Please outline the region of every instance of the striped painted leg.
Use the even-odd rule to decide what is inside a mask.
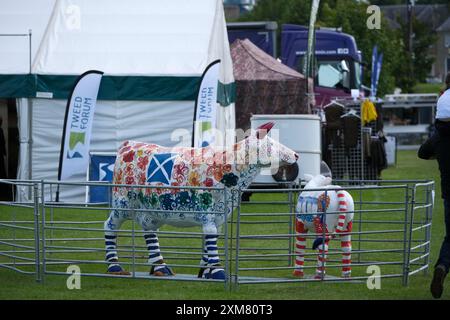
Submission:
[[[351,240],[351,234],[342,234],[341,237],[342,262],[343,267],[342,268],[342,277],[347,278],[351,277],[351,253],[352,249]],[[345,233],[351,233],[352,229],[352,221],[350,221],[346,230],[345,229]]]
[[[117,275],[130,275],[130,273],[122,268],[118,262],[117,247],[116,242],[117,244],[117,236],[114,234],[109,233],[111,234],[105,234],[106,257],[106,261],[108,265],[107,273]]]
[[[200,267],[198,275],[198,278],[202,278],[205,271],[206,267],[208,263],[208,256],[206,248],[206,245],[205,245],[203,250],[203,254],[202,257],[200,261]]]
[[[130,275],[130,273],[126,271],[120,266],[118,257],[117,248],[117,234],[116,230],[118,230],[122,224],[123,220],[118,218],[118,212],[113,211],[108,219],[104,222],[105,237],[106,261],[108,265],[107,273],[117,275]]]
[[[315,279],[323,279],[325,276],[325,269],[328,251],[328,247],[329,239],[327,239],[318,246],[318,250],[317,265]]]
[[[306,247],[306,239],[304,235],[304,234],[308,233],[302,221],[298,219],[296,221],[296,234],[297,232],[295,247],[295,268],[293,272],[293,276],[299,277],[303,277],[304,275],[304,255]]]
[[[350,221],[347,226],[347,229],[345,229],[346,218],[346,214],[348,207],[344,192],[338,192],[337,194],[339,203],[338,209],[340,212],[338,220],[338,224],[336,228],[336,233],[344,233],[341,236],[342,263],[342,277],[346,278],[351,276],[351,249],[352,251],[351,242],[351,235],[346,233],[350,233],[352,230],[352,222]]]
[[[208,261],[206,267],[203,272],[203,277],[209,279],[216,279],[225,280],[225,270],[221,267],[218,254],[218,249],[217,245],[218,235],[205,235],[205,247]]]
[[[159,276],[171,276],[175,273],[165,264],[162,256],[160,250],[159,243],[156,233],[147,232],[143,234],[145,239],[147,248],[149,252],[149,256],[148,263],[152,265],[150,272],[150,275]]]

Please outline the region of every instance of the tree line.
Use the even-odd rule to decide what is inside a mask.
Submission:
[[[378,50],[384,54],[383,65],[379,81],[378,94],[381,96],[387,93],[392,93],[396,87],[402,88],[402,92],[411,92],[417,83],[425,82],[434,60],[427,52],[430,46],[436,42],[437,36],[433,31],[423,23],[413,18],[413,30],[412,55],[409,51],[408,32],[408,25],[405,20],[398,18],[397,23],[401,26],[395,29],[390,27],[387,19],[381,15],[381,29],[369,29],[366,23],[368,18],[367,7],[372,4],[379,5],[406,4],[406,0],[374,0],[370,1],[344,0],[321,0],[317,20],[317,27],[341,27],[343,32],[353,35],[358,45],[358,49],[362,51],[364,64],[363,83],[370,86],[372,49],[374,45],[378,45]],[[240,17],[239,21],[276,21],[279,26],[286,23],[308,25],[311,5],[311,0],[259,0],[251,12]],[[417,0],[415,4],[448,3],[448,0]]]

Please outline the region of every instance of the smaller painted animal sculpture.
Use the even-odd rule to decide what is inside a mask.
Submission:
[[[117,245],[117,233],[124,221],[133,219],[142,227],[149,255],[148,262],[151,266],[150,274],[157,276],[169,276],[174,274],[164,260],[160,249],[157,231],[163,225],[182,227],[202,226],[204,245],[203,255],[200,261],[199,277],[214,279],[225,279],[225,273],[220,264],[217,242],[219,227],[224,224],[232,209],[229,203],[224,203],[224,195],[220,191],[208,189],[205,187],[224,187],[227,199],[234,199],[233,207],[237,205],[236,199],[232,197],[232,193],[247,188],[262,168],[270,166],[276,162],[293,164],[297,161],[298,155],[292,150],[269,137],[267,133],[275,124],[267,122],[246,138],[226,150],[210,147],[200,148],[168,147],[126,140],[119,149],[114,169],[114,184],[126,184],[127,187],[113,187],[112,202],[113,209],[104,224],[107,270],[111,274],[130,274],[119,265]],[[169,186],[177,188],[163,188]],[[195,187],[190,189],[182,187]],[[135,185],[132,189],[129,185]],[[152,186],[146,188],[140,186]]]
[[[315,279],[322,279],[325,275],[325,268],[328,251],[329,240],[337,235],[340,235],[342,254],[342,277],[351,277],[351,238],[354,204],[352,196],[346,190],[325,190],[341,188],[338,186],[331,185],[332,179],[321,175],[314,176],[305,174],[305,179],[307,182],[303,190],[299,195],[296,210],[296,238],[295,251],[296,255],[294,276],[299,277],[304,277],[304,258],[306,246],[306,234],[310,230],[316,234],[316,238],[313,245],[313,250],[318,249],[317,265]],[[324,214],[325,210],[331,214]],[[309,189],[322,189],[320,190],[307,190]]]

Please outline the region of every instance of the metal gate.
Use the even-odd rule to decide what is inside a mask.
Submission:
[[[342,267],[338,242],[331,239],[326,268],[328,274],[320,280],[313,278],[318,253],[309,249],[305,255],[305,277],[300,279],[293,276],[295,253],[295,207],[300,189],[294,188],[262,189],[248,189],[253,193],[249,202],[240,202],[240,194],[234,193],[228,200],[223,188],[211,188],[223,199],[225,206],[216,214],[224,214],[233,205],[231,200],[236,200],[238,204],[219,234],[219,255],[227,276],[224,283],[226,288],[249,284],[316,281],[362,281],[369,278],[368,267],[375,266],[380,268],[382,278],[401,278],[403,285],[407,285],[409,276],[428,269],[429,263],[432,215],[434,196],[434,181],[360,181],[333,181],[352,194],[355,204],[352,237],[352,278],[341,278],[339,272]],[[52,196],[58,185],[72,186],[87,185],[87,183],[65,183],[59,182],[2,180],[14,190],[20,187],[28,190],[33,202],[0,202],[0,266],[19,272],[34,275],[37,281],[43,281],[47,274],[67,275],[67,266],[78,265],[83,276],[116,277],[105,273],[106,269],[103,224],[112,209],[111,203],[59,203],[54,201]],[[200,260],[203,253],[202,231],[200,227],[182,228],[163,227],[157,232],[165,262],[178,273],[172,277],[150,277],[143,231],[132,220],[125,223],[118,236],[118,252],[121,264],[132,274],[124,277],[193,281],[220,281],[197,278]],[[308,244],[318,235],[313,233],[308,236]],[[88,183],[113,188],[112,184]],[[132,191],[143,186],[127,186]],[[180,187],[187,190],[197,188],[189,187]],[[325,216],[334,212],[321,212]]]

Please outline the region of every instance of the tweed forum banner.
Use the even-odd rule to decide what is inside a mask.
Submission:
[[[86,174],[89,161],[89,153],[91,134],[98,92],[103,72],[95,70],[91,70],[82,74],[77,80],[67,103],[62,140],[58,176],[58,180],[66,180],[77,174]]]
[[[201,79],[201,83],[198,92],[195,104],[194,119],[192,146],[195,147],[204,147],[215,144],[217,104],[217,98],[220,64],[220,60],[216,60],[208,65],[203,74]]]

